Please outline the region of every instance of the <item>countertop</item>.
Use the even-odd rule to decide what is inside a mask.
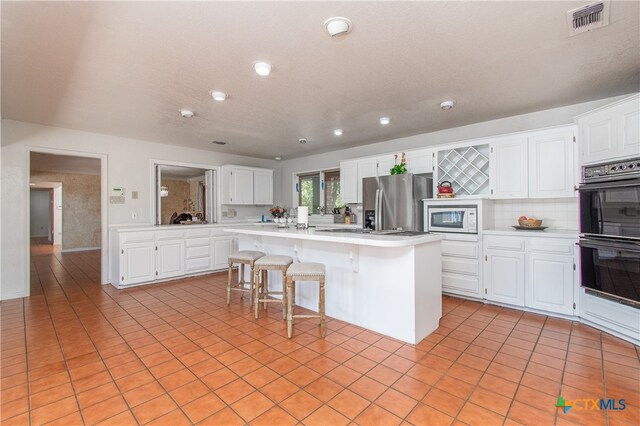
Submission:
[[[224,228],[225,232],[235,233],[249,235],[276,237],[293,239],[319,241],[344,244],[351,244],[367,246],[384,247],[405,247],[436,242],[444,239],[444,236],[431,234],[416,236],[370,235],[372,234],[337,234],[316,232],[321,229],[335,228],[335,226],[329,226],[316,229],[299,230],[294,228],[283,228],[279,229],[272,226],[239,226]]]
[[[197,223],[188,225],[182,224],[169,224],[161,225],[139,224],[113,225],[108,228],[111,230],[116,230],[120,232],[149,231],[153,231],[169,229],[196,229],[200,227],[219,228],[242,226],[250,227],[257,226],[276,229],[277,225],[272,222],[249,222],[245,220],[243,221],[229,221],[214,223]],[[355,224],[320,224],[316,225],[310,225],[319,229],[336,228],[361,228],[361,225]]]
[[[503,235],[507,236],[530,237],[566,238],[578,239],[579,231],[575,230],[557,229],[553,229],[549,228],[541,231],[529,230],[518,230],[511,228],[495,228],[495,229],[482,230],[483,235]]]

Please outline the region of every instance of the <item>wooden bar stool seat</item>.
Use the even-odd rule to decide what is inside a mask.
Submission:
[[[242,297],[244,297],[244,293],[249,293],[250,303],[252,307],[254,288],[254,275],[253,273],[255,261],[265,256],[265,253],[258,251],[242,250],[230,254],[228,258],[228,274],[227,297],[227,304],[230,304],[231,291],[237,291],[242,293]],[[232,270],[234,264],[239,264],[239,268],[238,272],[239,276],[238,284],[232,285]],[[249,265],[250,269],[249,287],[247,290],[244,279],[245,265]]]
[[[295,263],[288,268],[286,276],[287,284],[287,325],[288,337],[291,338],[292,336],[293,323],[295,318],[320,318],[321,337],[325,337],[325,324],[326,320],[325,309],[325,268],[324,264],[316,263]],[[302,281],[319,281],[319,305],[318,314],[303,314],[293,315],[293,309],[295,302],[295,287],[296,283]]]
[[[268,255],[256,260],[254,272],[255,292],[253,300],[255,313],[255,318],[258,319],[259,315],[259,305],[262,301],[265,310],[267,307],[267,303],[282,303],[283,311],[283,319],[286,319],[286,271],[293,262],[292,258],[288,256],[278,255]],[[281,295],[283,300],[269,298],[268,271],[281,271],[282,275],[282,291],[272,291],[271,295]]]

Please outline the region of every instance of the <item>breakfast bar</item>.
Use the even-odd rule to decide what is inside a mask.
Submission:
[[[244,226],[226,228],[225,232],[237,234],[239,250],[258,250],[273,255],[289,255],[297,262],[318,262],[326,265],[326,312],[328,316],[413,344],[417,343],[437,328],[442,314],[441,289],[441,242],[443,236],[426,234],[411,236],[386,234],[338,233],[313,228],[302,230],[289,228],[279,229],[272,226]],[[296,305],[317,311],[318,293],[316,286],[305,286],[296,291]],[[268,278],[274,289],[279,288],[281,278],[274,274]]]

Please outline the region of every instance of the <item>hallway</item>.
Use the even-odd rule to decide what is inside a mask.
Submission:
[[[276,306],[256,322],[245,301],[235,295],[229,308],[226,304],[226,273],[221,273],[122,290],[100,285],[100,251],[62,253],[40,240],[32,245],[31,297],[1,302],[2,351],[1,356],[2,424],[148,424],[348,424],[450,424],[455,420],[464,424],[581,424],[600,425],[637,424],[640,411],[640,365],[637,347],[578,323],[447,297],[443,301],[444,315],[439,329],[417,345],[408,345],[330,318],[326,338],[320,340],[316,320],[297,321],[293,340],[286,339],[286,327]],[[566,413],[554,407],[560,394],[568,401],[576,399],[625,398],[625,411],[571,409]]]

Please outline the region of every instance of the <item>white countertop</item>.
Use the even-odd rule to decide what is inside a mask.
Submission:
[[[531,230],[518,230],[511,228],[495,228],[481,231],[485,235],[503,235],[510,236],[533,237],[565,238],[572,238],[577,239],[580,232],[576,230],[554,229],[549,228],[541,231]]]
[[[404,247],[430,243],[445,239],[442,235],[429,234],[411,237],[407,236],[380,235],[348,233],[347,234],[318,232],[317,231],[324,228],[325,229],[335,228],[335,226],[329,226],[316,229],[310,228],[306,230],[300,230],[293,228],[275,228],[272,226],[243,226],[233,227],[231,226],[224,229],[226,232],[250,235],[276,237],[292,239],[309,240],[345,244],[350,244],[383,247]]]
[[[277,228],[276,224],[272,222],[249,222],[245,220],[243,221],[229,221],[214,223],[196,223],[188,225],[182,224],[170,224],[160,225],[138,224],[116,225],[109,226],[109,229],[121,232],[150,231],[155,231],[169,229],[196,229],[200,227],[217,228],[233,227],[240,226],[247,227],[260,226],[266,228]],[[361,228],[361,225],[355,224],[319,224],[310,226],[320,229],[335,228]]]

